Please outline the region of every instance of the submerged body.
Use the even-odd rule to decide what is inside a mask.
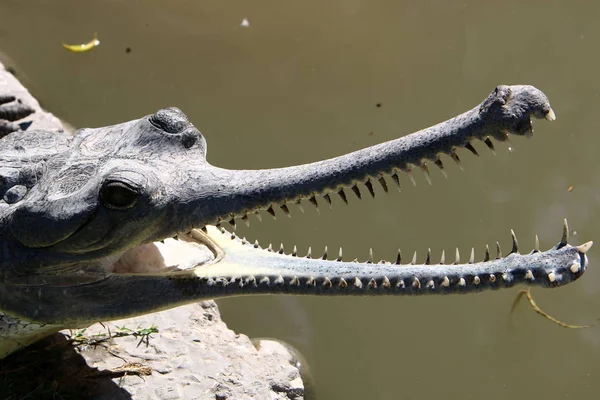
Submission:
[[[347,202],[347,189],[362,197],[359,185],[364,185],[372,195],[375,180],[388,190],[388,176],[398,185],[398,174],[418,167],[427,173],[429,163],[444,168],[440,156],[445,154],[458,162],[457,149],[466,148],[476,154],[472,142],[480,140],[493,149],[491,138],[504,141],[508,134],[532,135],[531,116],[553,120],[555,116],[544,94],[531,86],[499,86],[483,103],[464,114],[414,134],[331,159],[300,166],[263,170],[226,170],[207,164],[205,139],[178,108],[164,109],[144,118],[109,127],[79,130],[73,138],[39,131],[13,133],[0,140],[0,241],[2,245],[0,264],[0,358],[56,330],[156,311],[200,300],[228,296],[270,293],[341,295],[432,294],[465,293],[511,286],[522,283],[553,287],[566,284],[580,277],[587,267],[586,253],[592,243],[576,246],[567,245],[567,235],[551,250],[520,255],[515,237],[511,255],[475,262],[473,254],[467,262],[431,266],[429,255],[426,264],[397,265],[402,262],[377,264],[329,260],[327,254],[317,259],[263,249],[214,226],[226,221],[231,223],[263,210],[273,214],[276,207],[287,213],[287,204],[307,200],[316,206],[318,195],[330,204],[332,193]]]

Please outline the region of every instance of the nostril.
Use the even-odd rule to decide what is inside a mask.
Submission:
[[[149,118],[149,122],[154,126],[168,133],[179,133],[186,129],[189,125],[189,122],[186,117],[179,109],[175,108],[168,108],[160,110]]]

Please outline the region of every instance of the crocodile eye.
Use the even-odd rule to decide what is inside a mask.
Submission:
[[[135,188],[122,182],[116,181],[111,181],[104,184],[100,192],[100,199],[103,205],[107,208],[117,210],[123,210],[131,208],[136,204],[138,197],[138,193]]]

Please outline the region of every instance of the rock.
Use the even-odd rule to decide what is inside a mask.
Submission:
[[[106,334],[109,329],[114,336],[122,326],[132,330],[157,326],[159,333],[151,334],[147,341],[136,335],[116,337],[95,347],[88,346],[80,352],[88,364],[101,370],[109,370],[125,365],[144,365],[153,370],[151,378],[142,376],[130,376],[120,384],[136,399],[156,398],[165,399],[242,399],[246,398],[263,399],[303,399],[303,386],[299,371],[291,362],[293,358],[284,346],[266,351],[258,351],[247,336],[230,331],[222,321],[216,305],[212,300],[181,307],[176,309],[105,324],[96,324],[85,330],[85,336],[91,338],[99,334]],[[128,399],[114,392],[108,397],[97,397],[97,399]]]
[[[284,346],[268,346],[261,344],[259,352],[247,336],[231,331],[221,319],[216,303],[207,301],[152,314],[104,324],[96,324],[84,330],[62,332],[49,337],[0,361],[0,396],[4,399],[84,398],[97,400],[122,399],[302,399],[304,395],[303,381],[297,366],[297,358]],[[40,129],[63,132],[63,126],[57,118],[42,109],[36,99],[0,63],[0,95],[13,95],[24,104],[36,110],[18,123],[31,121],[24,129]]]
[[[24,104],[34,109],[34,113],[17,122],[31,123],[26,129],[35,129],[46,130],[56,132],[65,132],[60,120],[50,113],[46,112],[40,107],[39,103],[30,93],[15,77],[5,69],[3,64],[0,63],[0,96],[5,95],[10,95],[15,97]]]

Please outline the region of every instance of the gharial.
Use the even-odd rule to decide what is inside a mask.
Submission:
[[[373,183],[380,184],[386,192],[391,178],[398,185],[398,175],[419,167],[426,173],[432,163],[443,169],[441,154],[458,161],[457,149],[464,148],[478,154],[472,142],[480,140],[493,149],[491,138],[504,142],[509,134],[529,136],[533,134],[531,116],[551,120],[556,118],[544,93],[531,86],[498,86],[480,105],[456,117],[422,131],[338,157],[299,166],[259,170],[229,170],[215,167],[206,162],[207,141],[178,108],[166,108],[143,118],[107,127],[79,130],[72,136],[33,130],[11,132],[0,140],[0,358],[60,329],[85,326],[92,323],[153,312],[204,299],[253,294],[362,295],[402,295],[467,293],[512,286],[518,283],[555,287],[570,283],[583,275],[588,263],[586,253],[593,243],[574,246],[567,244],[567,228],[560,243],[550,250],[519,254],[515,236],[510,254],[475,262],[472,252],[468,262],[435,265],[410,263],[342,262],[340,257],[298,257],[295,250],[289,254],[250,243],[219,227],[222,221],[233,223],[263,209],[274,215],[276,208],[288,213],[288,205],[305,199],[316,206],[318,195],[329,204],[333,193],[347,203],[347,189],[361,197],[360,184],[374,195]]]

